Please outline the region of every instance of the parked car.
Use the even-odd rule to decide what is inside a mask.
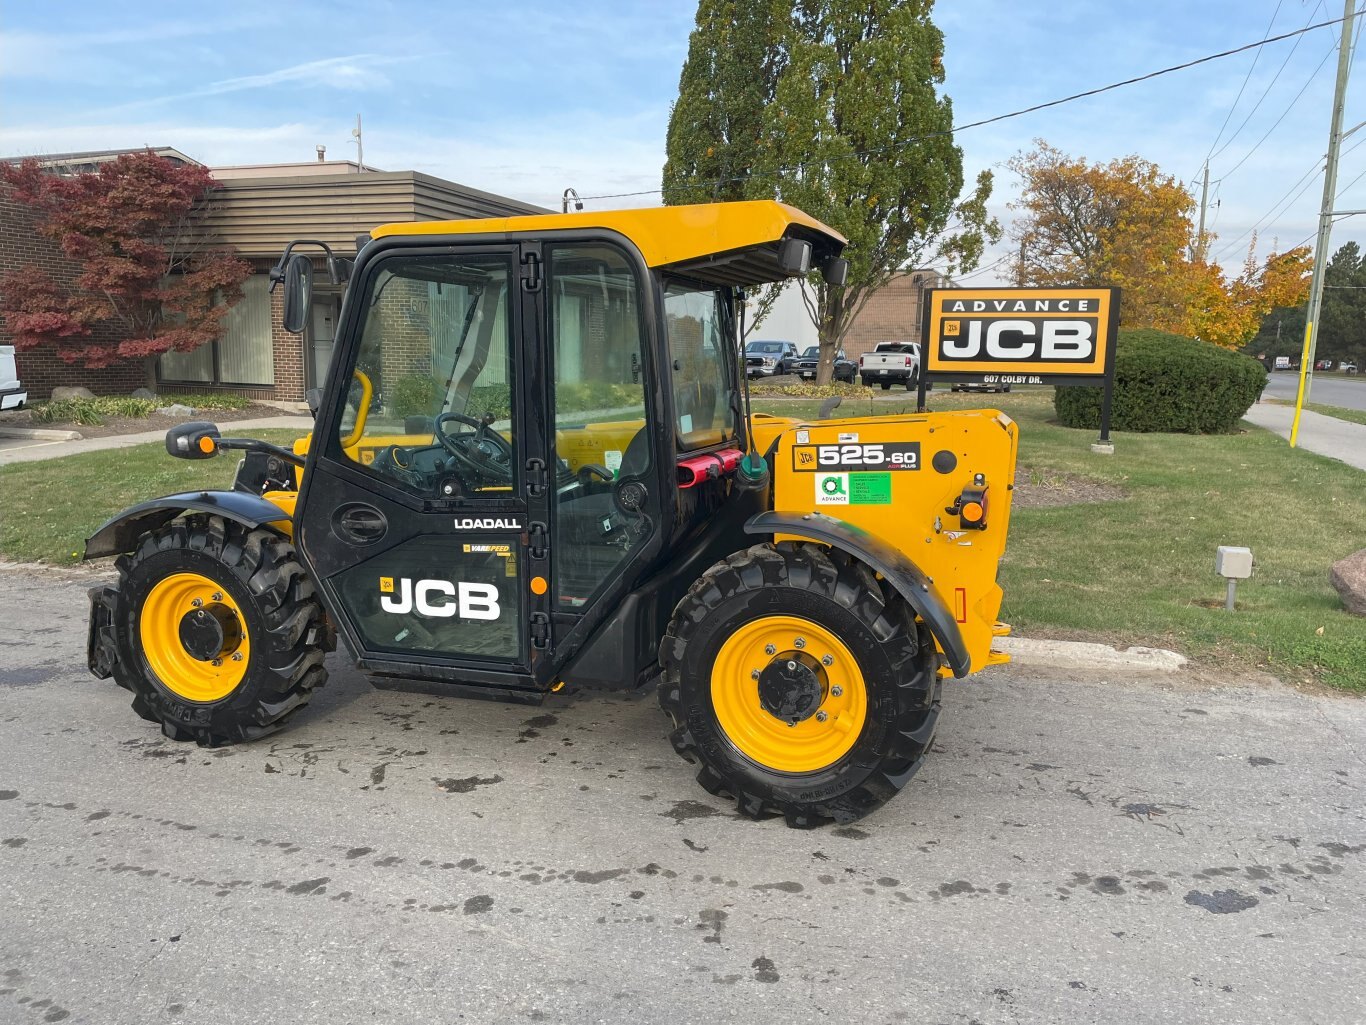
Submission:
[[[795,342],[771,340],[759,340],[748,343],[745,348],[746,374],[751,377],[764,376],[777,376],[793,373],[800,358]]]
[[[0,410],[11,410],[23,408],[27,400],[27,392],[23,388],[19,379],[15,359],[15,351],[12,345],[0,346]]]
[[[1340,361],[1338,368],[1339,372],[1347,374],[1357,374],[1358,370],[1356,362],[1350,361]]]
[[[795,370],[803,380],[812,380],[816,378],[819,364],[820,348],[819,345],[809,346],[802,354]],[[833,381],[853,383],[857,372],[857,364],[846,357],[845,352],[841,349],[836,354],[832,377]]]
[[[877,344],[872,352],[864,354],[859,361],[859,374],[863,384],[868,387],[875,383],[885,390],[889,390],[893,384],[901,384],[910,389],[918,384],[921,366],[920,343],[907,341],[885,341]]]
[[[1291,360],[1289,356],[1275,356],[1272,368],[1274,371],[1291,370]]]

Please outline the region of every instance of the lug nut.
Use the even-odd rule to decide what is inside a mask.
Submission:
[[[828,667],[832,665],[834,661],[832,655],[827,654],[822,657],[821,662],[823,666]]]
[[[211,595],[211,600],[215,602],[221,602],[223,599],[223,594],[220,592],[216,592]]]
[[[221,667],[222,663],[222,658],[214,658],[211,663],[214,667]]]
[[[842,687],[836,685],[831,688],[830,693],[832,697],[838,697],[842,696],[843,692]]]
[[[751,677],[754,681],[760,679],[761,675],[760,671],[758,669],[754,669],[751,673]]]
[[[233,661],[239,662],[243,660],[243,656],[242,652],[238,651],[233,653],[231,657]]]
[[[818,722],[825,722],[828,718],[828,714],[823,711],[818,711],[815,716]]]
[[[192,607],[198,608],[203,606],[203,600],[200,598],[194,598],[191,602]]]
[[[797,637],[794,642],[794,646],[799,649],[804,648],[806,643],[803,637]]]
[[[765,654],[771,656],[776,653],[776,648],[773,644],[769,644],[764,647]]]

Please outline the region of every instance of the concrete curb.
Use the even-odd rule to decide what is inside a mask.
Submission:
[[[0,426],[0,437],[25,439],[61,441],[68,441],[83,440],[83,435],[76,431],[49,429]]]
[[[1063,669],[1109,669],[1136,672],[1176,672],[1184,668],[1189,661],[1186,657],[1169,650],[1136,646],[1121,650],[1109,645],[1099,643],[1035,639],[1019,637],[1003,637],[995,640],[995,648],[1011,655],[1013,663]]]

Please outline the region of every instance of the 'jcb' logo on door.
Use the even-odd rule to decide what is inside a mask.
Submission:
[[[495,585],[470,582],[454,582],[437,579],[423,579],[415,581],[405,578],[380,577],[380,604],[383,611],[395,614],[415,613],[428,618],[449,618],[457,616],[466,619],[492,621],[500,617],[499,593]]]

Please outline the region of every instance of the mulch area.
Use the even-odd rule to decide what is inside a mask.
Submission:
[[[1119,500],[1129,496],[1123,488],[1102,481],[1051,471],[1032,471],[1020,466],[1017,471],[1012,501],[1013,508],[1045,508]]]
[[[102,426],[91,426],[77,423],[51,422],[36,423],[31,420],[28,410],[0,412],[0,426],[4,426],[77,431],[84,438],[99,438],[156,431],[164,431],[178,424],[194,420],[206,420],[221,424],[237,421],[289,415],[286,411],[272,406],[253,404],[240,410],[205,410],[190,417],[175,417],[157,414],[139,418],[104,417]]]

